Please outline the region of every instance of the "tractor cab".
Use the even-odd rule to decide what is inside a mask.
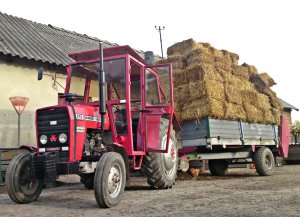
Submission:
[[[166,146],[160,146],[159,142],[161,118],[168,119],[168,138],[170,137],[173,114],[172,77],[172,73],[170,64],[158,65],[145,65],[145,61],[138,53],[128,46],[107,48],[103,50],[103,68],[105,76],[104,83],[99,83],[100,61],[100,55],[99,50],[95,50],[68,55],[76,61],[67,66],[68,76],[65,91],[65,96],[71,93],[82,97],[78,102],[74,101],[73,104],[81,107],[86,106],[99,107],[99,91],[104,85],[105,101],[107,112],[105,122],[106,126],[105,130],[110,130],[112,135],[113,142],[122,145],[125,149],[128,156],[134,156],[133,164],[135,169],[141,168],[142,161],[142,157],[146,152],[167,152],[169,139],[166,139]]]

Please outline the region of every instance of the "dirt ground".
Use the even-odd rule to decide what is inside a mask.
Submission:
[[[256,174],[254,170],[246,169],[230,169],[228,177],[211,177],[208,172],[204,172],[196,180],[192,180],[190,176],[186,174],[180,174],[176,183],[172,189],[162,190],[153,190],[147,186],[144,178],[135,178],[135,181],[130,189],[125,191],[122,201],[118,206],[108,209],[104,209],[98,208],[94,196],[93,190],[87,190],[80,184],[78,176],[64,176],[60,178],[63,186],[43,190],[42,194],[36,202],[24,205],[18,205],[12,202],[2,188],[2,193],[0,193],[0,216],[40,216],[110,216],[300,216],[300,165],[289,165],[281,167],[277,167],[274,175],[269,177],[261,177]]]

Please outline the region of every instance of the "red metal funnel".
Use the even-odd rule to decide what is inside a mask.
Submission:
[[[29,98],[25,97],[16,96],[14,97],[9,97],[10,100],[16,111],[19,115],[22,113],[26,106],[29,100]]]

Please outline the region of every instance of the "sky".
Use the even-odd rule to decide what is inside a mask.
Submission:
[[[144,1],[140,0],[75,0],[71,1],[61,0],[45,0],[41,1],[27,0],[11,0],[1,2],[0,12],[45,24],[49,24],[69,30],[95,37],[122,45],[129,45],[139,50],[147,51],[152,50],[157,54],[161,54],[159,34],[155,26],[166,27],[162,32],[162,36],[164,56],[168,47],[175,43],[191,38],[198,42],[207,42],[217,49],[225,49],[240,55],[239,64],[246,63],[253,65],[261,72],[266,72],[278,83],[272,89],[276,92],[277,96],[300,109],[300,72],[298,65],[300,61],[300,2],[296,0],[176,0],[169,1],[163,0]],[[300,112],[292,111],[292,121],[300,120]]]

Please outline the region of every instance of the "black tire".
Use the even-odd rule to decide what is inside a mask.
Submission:
[[[96,170],[94,180],[94,192],[96,200],[99,206],[103,208],[108,208],[117,205],[120,201],[123,195],[125,187],[126,179],[126,172],[125,165],[123,157],[119,154],[115,152],[108,152],[110,153],[105,153],[99,161]]]
[[[257,173],[262,176],[269,176],[273,174],[275,170],[275,162],[274,157],[272,152],[269,148],[265,147],[261,147],[256,151],[254,155],[253,160],[255,164]]]
[[[84,183],[85,188],[90,189],[90,190],[94,189],[94,173],[90,174],[84,174],[80,175],[81,179],[80,177],[80,181],[83,185]]]
[[[15,202],[21,204],[25,204],[30,203],[34,201],[38,198],[41,193],[43,188],[44,182],[43,180],[34,179],[30,178],[30,154],[26,153],[21,153],[13,158],[9,165],[7,169],[5,181],[6,186],[9,197]]]
[[[208,165],[209,165],[209,169],[212,176],[224,176],[228,174],[228,168],[229,164],[227,160],[221,159],[218,159],[214,160],[209,160]]]
[[[147,178],[148,184],[153,187],[159,189],[171,188],[174,184],[177,176],[178,160],[177,146],[177,142],[174,129],[173,128],[170,136],[171,144],[169,141],[169,149],[168,153],[161,153],[149,152],[144,156],[142,164],[142,171]],[[166,146],[166,139],[168,131],[169,120],[162,118],[160,125],[160,147]]]

